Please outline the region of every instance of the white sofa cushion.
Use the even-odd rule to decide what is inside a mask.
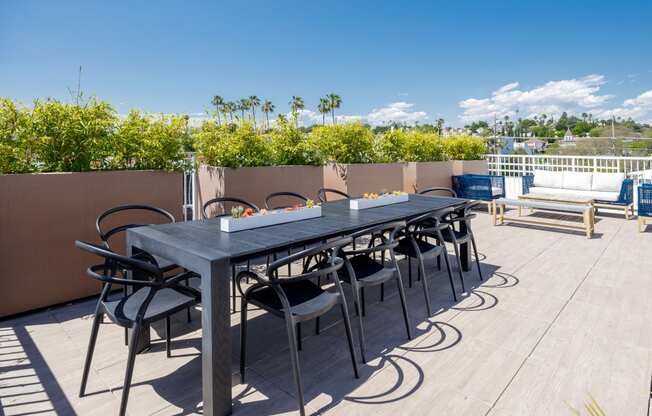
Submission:
[[[582,191],[576,190],[541,187],[529,187],[529,194],[559,196],[582,198],[580,197],[591,198],[597,200],[613,202],[617,201],[619,197],[619,192],[589,191]]]
[[[534,180],[533,184],[538,187],[555,188],[563,188],[563,172],[559,172],[539,170],[534,170]]]
[[[570,190],[591,191],[592,182],[592,178],[593,174],[588,172],[563,172],[563,188]]]
[[[625,173],[604,173],[597,172],[593,174],[592,191],[611,192],[620,192],[621,187],[623,182],[626,178]]]

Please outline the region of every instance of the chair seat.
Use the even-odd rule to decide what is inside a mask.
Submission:
[[[357,255],[348,259],[355,274],[356,280],[364,285],[362,286],[371,286],[382,283],[394,277],[396,272],[395,268],[386,267],[380,262],[373,259],[367,255]],[[347,268],[345,265],[338,272],[340,279],[348,283],[352,282]]]
[[[459,243],[465,242],[465,241],[470,239],[470,234],[466,231],[460,231],[449,228],[450,229],[444,230],[442,231],[442,235],[445,241],[448,242],[453,242],[453,238],[451,233],[453,233],[455,236],[456,241]]]
[[[420,239],[415,239],[420,253],[424,256],[436,256],[440,254],[443,249],[439,246]],[[396,253],[398,253],[409,257],[416,258],[417,254],[412,243],[409,238],[404,238],[399,241],[398,246],[394,249]]]
[[[155,321],[164,318],[164,317],[192,306],[197,303],[196,299],[192,297],[178,292],[172,289],[166,288],[157,291],[146,310],[143,320],[145,322]],[[123,326],[131,327],[135,321],[138,311],[146,299],[152,288],[144,287],[127,296],[115,301],[106,301],[102,303],[111,320],[117,324]]]
[[[308,319],[313,316],[319,316],[339,302],[339,294],[323,290],[313,282],[306,280],[299,280],[301,281],[282,283],[281,285],[290,305],[292,315],[296,317]],[[284,314],[284,308],[278,296],[272,287],[268,286],[255,286],[247,292],[247,301],[270,312],[280,316]]]

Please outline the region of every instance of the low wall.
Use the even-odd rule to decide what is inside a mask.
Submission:
[[[180,219],[182,208],[182,174],[151,171],[109,171],[99,172],[29,174],[0,175],[0,317],[61,303],[98,293],[100,285],[86,275],[85,269],[99,258],[83,253],[74,246],[74,239],[99,242],[95,226],[96,217],[106,209],[122,204],[135,203],[154,205],[168,210]],[[154,222],[154,218],[148,219],[125,215],[119,219],[130,223]],[[117,244],[116,249],[123,250],[123,245]]]

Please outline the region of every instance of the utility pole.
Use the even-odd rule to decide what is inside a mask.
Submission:
[[[615,117],[612,113],[611,123],[612,131],[612,139],[615,139]]]

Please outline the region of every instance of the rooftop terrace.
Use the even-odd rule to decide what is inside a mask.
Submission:
[[[594,238],[586,239],[583,233],[569,233],[512,225],[493,227],[486,213],[473,222],[485,273],[492,277],[480,283],[475,272],[465,274],[474,287],[469,296],[454,304],[444,272],[438,272],[433,279],[433,305],[439,311],[428,320],[419,284],[408,290],[410,313],[417,330],[413,341],[407,342],[397,297],[390,293],[381,304],[376,292],[369,293],[366,320],[368,363],[361,366],[360,380],[353,377],[342,325],[331,325],[340,315],[334,311],[319,337],[306,324],[301,361],[308,412],[323,414],[540,415],[571,414],[570,406],[580,409],[591,394],[608,415],[649,415],[652,362],[652,272],[652,238],[636,231],[636,221],[626,221],[620,216],[599,216]],[[0,415],[55,414],[117,414],[126,358],[122,328],[109,324],[102,325],[86,397],[77,398],[94,299],[0,322]],[[181,312],[173,323],[173,358],[166,359],[164,345],[154,333],[152,350],[137,357],[128,413],[136,415],[173,415],[201,413],[201,390],[199,310],[190,325]],[[297,410],[283,321],[255,311],[250,316],[250,342],[247,385],[237,384],[238,345],[233,346],[234,389],[234,415],[295,414]],[[239,313],[231,316],[235,343],[239,329]],[[162,321],[153,331],[163,335]]]

